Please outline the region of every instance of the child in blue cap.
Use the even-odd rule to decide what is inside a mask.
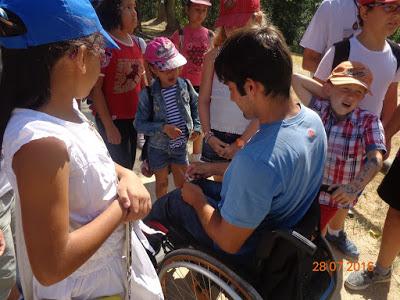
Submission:
[[[151,209],[150,196],[138,178],[131,171],[113,163],[101,138],[91,123],[79,112],[75,99],[86,97],[99,77],[100,61],[104,54],[103,46],[104,40],[111,46],[117,47],[115,43],[103,29],[89,0],[0,0],[0,44],[2,48],[3,71],[0,86],[0,140],[4,169],[16,195],[16,237],[18,264],[25,299],[92,299],[116,295],[122,299],[129,291],[135,299],[163,299],[161,288],[150,261],[137,236],[140,222],[132,223],[136,234],[129,232],[134,260],[132,267],[133,277],[127,279],[124,259],[126,235],[122,222],[141,220]]]

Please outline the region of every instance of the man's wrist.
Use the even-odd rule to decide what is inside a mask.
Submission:
[[[211,130],[207,132],[206,132],[204,136],[204,140],[207,145],[208,143],[210,139],[210,138],[214,136],[214,134]]]

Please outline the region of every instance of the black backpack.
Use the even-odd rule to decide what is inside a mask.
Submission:
[[[334,44],[335,50],[334,58],[332,66],[332,70],[343,61],[347,61],[349,57],[350,51],[350,43],[349,39],[344,39],[344,40]],[[400,46],[396,43],[388,39],[387,40],[391,48],[392,52],[396,59],[397,63],[396,71],[397,70],[398,70],[400,66]]]

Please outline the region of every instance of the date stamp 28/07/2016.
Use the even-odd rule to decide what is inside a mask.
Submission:
[[[314,261],[313,264],[313,272],[323,272],[328,271],[332,272],[339,271],[343,270],[348,272],[357,271],[366,271],[364,270],[372,271],[374,268],[374,263],[372,262],[360,262],[344,261],[346,262],[340,261]]]

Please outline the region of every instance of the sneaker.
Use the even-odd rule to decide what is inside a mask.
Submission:
[[[344,284],[348,289],[353,290],[361,290],[365,289],[371,285],[376,283],[380,283],[389,282],[391,278],[391,271],[387,272],[389,273],[385,275],[378,274],[378,272],[365,270],[366,271],[359,271],[350,273]]]
[[[349,239],[348,240],[347,235],[343,230],[339,232],[339,236],[331,235],[330,235],[328,231],[325,237],[328,241],[349,258],[356,260],[357,260],[359,256],[359,252],[356,245]]]

